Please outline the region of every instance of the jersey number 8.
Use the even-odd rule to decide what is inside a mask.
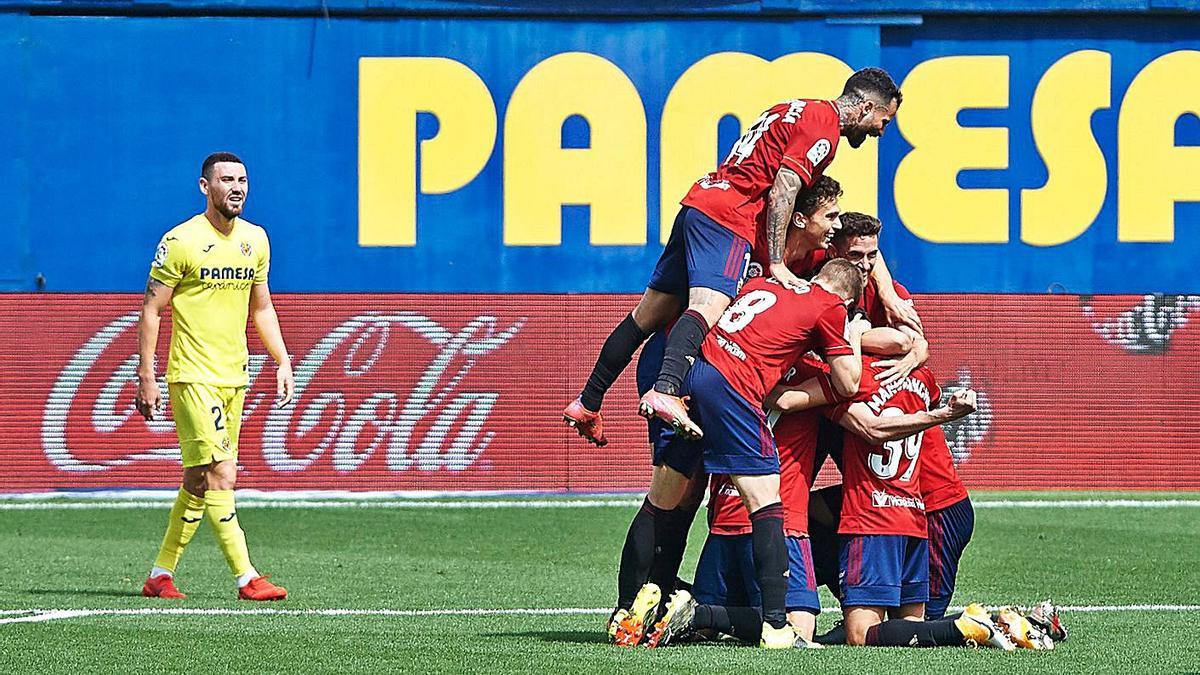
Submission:
[[[775,305],[779,298],[773,293],[766,290],[756,290],[745,294],[730,306],[721,317],[718,326],[727,333],[734,333],[744,328],[758,315]]]

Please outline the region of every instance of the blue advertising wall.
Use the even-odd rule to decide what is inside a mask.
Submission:
[[[897,276],[917,292],[958,292],[1193,293],[1200,289],[1189,263],[1200,243],[1195,202],[1200,194],[1200,25],[1189,17],[1133,14],[833,17],[766,10],[826,10],[789,3],[728,3],[720,15],[680,11],[640,16],[563,16],[449,13],[373,15],[346,1],[310,17],[316,3],[264,3],[251,15],[215,2],[217,16],[67,15],[59,2],[54,16],[0,12],[0,75],[6,83],[0,128],[0,195],[7,221],[0,229],[0,288],[12,290],[138,291],[161,233],[203,208],[196,182],[201,159],[214,149],[234,150],[246,160],[252,184],[246,217],[267,227],[273,242],[272,288],[277,291],[632,292],[641,289],[660,250],[675,204],[690,181],[715,165],[760,110],[787,97],[832,97],[848,71],[881,64],[902,84],[906,98],[893,130],[855,152],[844,146],[829,172],[847,185],[846,206],[877,212],[885,222],[883,248]]]

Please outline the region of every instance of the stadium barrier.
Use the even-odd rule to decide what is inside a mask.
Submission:
[[[627,295],[277,295],[282,327],[294,359],[298,398],[289,408],[274,408],[274,367],[254,337],[240,455],[240,487],[265,489],[617,491],[643,490],[649,479],[644,423],[635,414],[632,367],[609,395],[605,409],[611,443],[601,450],[587,445],[562,425],[558,411],[578,391],[607,332],[635,300]],[[1187,319],[1200,308],[1198,296],[917,295],[932,348],[931,366],[946,392],[968,385],[981,392],[979,413],[947,429],[961,474],[969,487],[979,489],[1195,489],[1200,483],[1200,433],[1193,421],[1200,404],[1200,333]],[[170,418],[148,423],[134,412],[139,296],[130,294],[14,294],[0,297],[3,408],[0,412],[0,453],[5,463],[0,492],[29,492],[71,489],[169,487],[178,482],[177,444]],[[164,334],[158,363],[165,364],[167,340]]]

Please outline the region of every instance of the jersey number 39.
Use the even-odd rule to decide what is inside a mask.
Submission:
[[[901,459],[909,459],[906,470],[899,480],[906,482],[910,480],[916,468],[923,436],[923,432],[919,432],[910,436],[900,439],[884,442],[881,447],[884,453],[873,453],[869,455],[869,466],[873,473],[881,479],[886,480],[895,478],[899,471]],[[897,417],[904,414],[902,410],[892,407],[882,409],[879,417]]]

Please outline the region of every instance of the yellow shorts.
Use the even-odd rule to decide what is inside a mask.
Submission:
[[[236,460],[241,420],[245,396],[245,387],[220,387],[197,383],[168,383],[170,403],[180,443],[183,468],[205,465],[218,461]]]

